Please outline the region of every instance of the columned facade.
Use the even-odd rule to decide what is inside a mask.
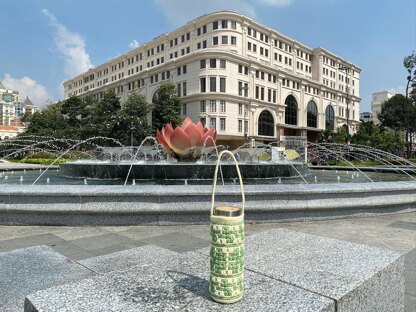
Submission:
[[[327,127],[327,107],[331,106],[334,129],[345,124],[347,120],[347,89],[349,102],[349,125],[352,134],[359,122],[359,94],[360,68],[323,48],[312,49],[240,14],[229,12],[216,12],[196,19],[182,27],[159,37],[125,54],[69,80],[64,83],[65,97],[93,95],[99,99],[107,89],[113,89],[123,102],[131,92],[143,92],[150,104],[155,92],[162,82],[170,81],[175,84],[183,104],[182,115],[191,117],[195,121],[201,120],[209,127],[215,127],[221,143],[236,146],[250,139],[266,142],[274,141],[283,136],[307,136],[311,141]],[[339,70],[340,66],[348,67],[348,72]]]

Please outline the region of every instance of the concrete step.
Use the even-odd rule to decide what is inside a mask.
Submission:
[[[226,306],[213,302],[208,292],[209,270],[209,247],[202,250],[178,254],[153,246],[146,246],[91,260],[84,265],[104,273],[83,280],[77,283],[64,285],[38,291],[27,296],[25,303],[25,311],[176,311],[273,311],[377,311],[384,312],[403,311],[404,297],[403,257],[398,253],[358,244],[280,229],[265,232],[247,237],[245,246],[246,250],[245,292],[243,300],[234,305]],[[127,266],[139,260],[140,264],[123,269],[123,264],[118,264],[124,258]],[[112,272],[112,267],[118,269]]]
[[[0,312],[22,311],[25,296],[33,292],[66,283],[75,282],[97,274],[79,264],[65,257],[46,246],[38,246],[0,253]]]
[[[147,266],[157,263],[160,259],[164,259],[175,256],[177,253],[155,246],[147,245],[143,246],[86,259],[76,262],[60,254],[47,246],[38,246],[0,253],[0,311],[4,312],[9,311],[21,311],[24,303],[25,296],[36,291],[67,283],[78,282],[85,278],[118,270],[126,269],[135,265]]]

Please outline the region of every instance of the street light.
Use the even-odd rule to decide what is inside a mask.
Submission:
[[[131,122],[131,128],[130,126],[131,134],[131,148],[133,152],[133,133],[135,129],[134,124],[133,126],[133,122]]]
[[[406,106],[405,110],[406,114],[405,120],[406,126],[406,144],[407,156],[408,160],[411,157],[412,153],[412,137],[410,133],[410,122],[409,118],[410,112],[409,93],[409,89],[411,85],[412,78],[411,76],[412,72],[410,69],[408,70],[409,74],[407,77],[406,96]]]
[[[346,126],[347,137],[346,140],[347,145],[350,145],[349,125],[349,92],[348,81],[348,77],[349,67],[348,67],[344,65],[340,64],[338,68],[341,71],[345,71],[346,77],[346,98],[347,114],[346,119],[347,117]]]

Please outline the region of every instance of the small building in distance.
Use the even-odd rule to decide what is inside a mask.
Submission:
[[[362,122],[366,122],[373,121],[373,117],[372,113],[368,112],[364,112],[360,114],[360,119]]]
[[[11,138],[17,136],[18,133],[23,132],[23,127],[21,122],[20,117],[27,112],[31,114],[39,110],[32,102],[28,97],[22,102],[18,91],[7,89],[0,80],[0,139]]]
[[[380,124],[380,122],[378,118],[378,115],[381,111],[383,103],[392,97],[394,94],[388,91],[382,91],[380,92],[376,92],[372,94],[372,100],[371,104],[372,114],[372,121],[376,124]]]

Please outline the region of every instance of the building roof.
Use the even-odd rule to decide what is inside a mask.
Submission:
[[[4,130],[9,131],[18,131],[18,128],[13,126],[1,125],[0,126],[0,131]]]
[[[24,102],[23,103],[24,106],[34,106],[33,102],[30,100],[28,96],[27,96]]]

